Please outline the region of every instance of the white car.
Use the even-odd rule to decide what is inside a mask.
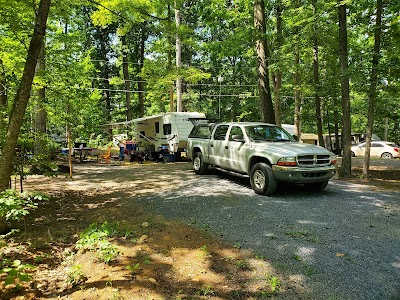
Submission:
[[[385,159],[400,158],[399,147],[399,146],[394,143],[385,141],[372,141],[371,143],[370,154],[371,157],[379,157]],[[352,156],[364,156],[365,152],[365,142],[360,144],[352,146],[351,148],[351,152]]]

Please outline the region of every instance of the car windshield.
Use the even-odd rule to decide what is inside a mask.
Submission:
[[[275,126],[267,125],[254,125],[252,126],[246,126],[245,129],[247,134],[251,141],[259,142],[268,141],[277,142],[282,141],[286,141],[291,142],[295,141],[291,135],[283,129],[279,127]]]

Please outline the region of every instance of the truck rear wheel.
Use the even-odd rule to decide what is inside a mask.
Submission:
[[[251,169],[250,176],[250,182],[253,189],[257,194],[269,196],[275,193],[277,186],[277,181],[274,176],[271,168],[268,164],[260,162],[255,164]]]
[[[209,166],[207,163],[204,163],[204,159],[202,154],[201,152],[197,152],[194,154],[193,163],[193,169],[196,174],[201,175],[206,174]]]

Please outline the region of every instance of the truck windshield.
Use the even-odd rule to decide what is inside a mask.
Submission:
[[[252,126],[246,126],[245,129],[248,136],[251,141],[259,142],[268,141],[277,142],[284,141],[291,142],[295,141],[291,135],[283,129],[279,127],[267,125],[254,125]]]

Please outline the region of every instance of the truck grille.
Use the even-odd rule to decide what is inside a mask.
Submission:
[[[315,166],[321,166],[328,165],[330,162],[330,155],[304,155],[302,156],[298,156],[297,161],[298,159],[298,165],[301,166],[306,166],[310,167]]]

